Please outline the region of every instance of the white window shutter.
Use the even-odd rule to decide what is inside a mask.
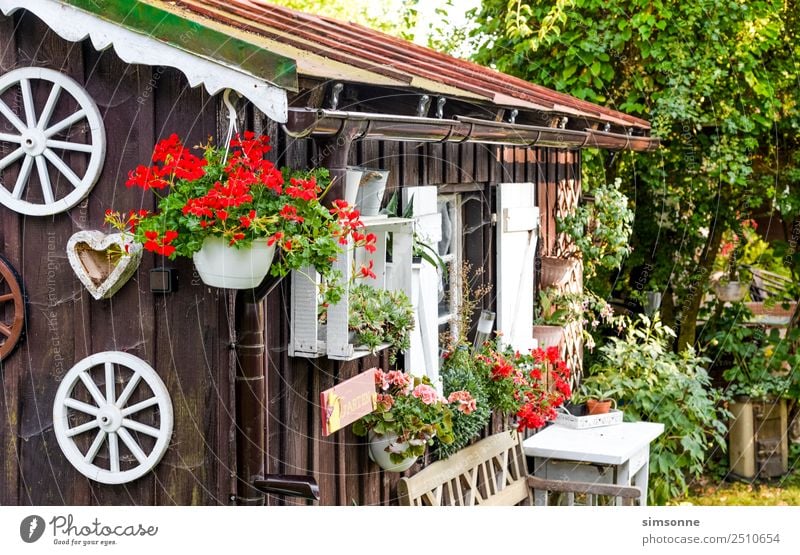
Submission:
[[[415,310],[415,328],[411,338],[411,347],[405,354],[405,370],[415,375],[427,375],[434,383],[438,383],[438,290],[439,278],[437,269],[423,259],[423,263],[415,266],[411,300]],[[438,210],[437,199],[437,188],[433,186],[403,188],[402,193],[402,206],[408,206],[413,197],[413,212],[410,216],[416,220],[415,228],[419,240],[429,245],[435,250],[442,236],[441,215]]]
[[[532,338],[534,293],[534,260],[538,238],[539,210],[535,205],[535,185],[531,183],[506,183],[497,185],[497,292],[497,330],[503,332],[503,342],[521,352],[526,352],[535,347],[537,342]]]

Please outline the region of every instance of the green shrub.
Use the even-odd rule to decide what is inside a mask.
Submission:
[[[725,442],[727,411],[719,407],[719,393],[712,387],[705,367],[710,364],[710,359],[699,357],[691,348],[677,355],[670,349],[675,333],[657,320],[653,321],[642,315],[637,322],[626,321],[627,331],[625,339],[613,338],[600,349],[600,359],[590,370],[581,387],[585,395],[597,390],[603,391],[617,399],[618,405],[625,413],[625,420],[660,422],[665,425],[665,431],[651,446],[649,501],[654,504],[663,504],[673,497],[686,494],[689,482],[703,473],[708,450],[716,445],[724,451]]]
[[[463,346],[456,349],[445,362],[441,371],[441,375],[443,382],[443,389],[445,397],[456,391],[465,390],[471,393],[477,404],[477,409],[469,414],[458,411],[453,411],[452,421],[454,441],[448,444],[436,441],[436,450],[438,459],[445,459],[469,444],[472,439],[478,437],[490,420],[491,412],[483,379],[476,372],[474,357],[467,346]]]

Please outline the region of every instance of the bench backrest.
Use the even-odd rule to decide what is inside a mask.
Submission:
[[[410,478],[402,478],[397,487],[401,505],[465,506],[484,505],[515,505],[525,501],[532,505],[532,496],[527,483],[527,472],[520,435],[515,431],[505,431],[486,438],[458,452],[445,460],[435,462]]]

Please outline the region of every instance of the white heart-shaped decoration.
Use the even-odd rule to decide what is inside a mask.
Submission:
[[[67,257],[76,275],[93,297],[98,300],[111,298],[130,278],[136,272],[142,257],[142,245],[134,242],[121,233],[107,235],[100,231],[79,231],[71,236],[67,245]]]

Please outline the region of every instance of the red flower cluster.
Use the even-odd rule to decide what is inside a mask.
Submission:
[[[144,248],[152,252],[166,256],[170,256],[175,251],[175,247],[170,244],[178,237],[178,233],[173,230],[167,230],[164,234],[162,238],[159,238],[159,232],[150,230],[145,232],[145,238],[147,239],[143,245]]]
[[[151,189],[162,189],[170,185],[173,179],[197,180],[205,175],[204,169],[207,163],[205,160],[193,155],[183,145],[175,133],[161,141],[156,145],[152,157],[153,165],[149,167],[141,165],[129,173],[126,186],[130,187],[134,185],[146,190]],[[155,164],[161,162],[161,166]]]
[[[292,197],[307,201],[316,199],[320,189],[314,176],[307,179],[293,178],[290,179],[290,183],[285,189],[286,194]]]
[[[333,201],[333,206],[329,211],[336,217],[341,230],[338,236],[338,242],[342,245],[348,245],[348,237],[352,239],[354,247],[363,247],[368,253],[374,253],[377,249],[377,236],[373,233],[365,233],[365,227],[360,216],[360,211],[352,207],[344,200],[338,199]],[[360,272],[363,277],[376,277],[372,271],[372,263],[367,267],[361,267]]]
[[[569,369],[561,358],[559,348],[535,349],[528,354],[512,353],[507,350],[501,352],[497,349],[494,341],[490,341],[485,344],[483,352],[477,358],[484,368],[491,380],[489,386],[495,399],[503,409],[512,412],[516,416],[518,430],[541,428],[546,422],[556,419],[556,408],[564,403],[571,395],[569,382],[570,374]]]
[[[359,276],[363,278],[369,278],[376,279],[376,275],[373,270],[374,266],[374,260],[370,260],[367,265],[362,265],[359,271]]]

